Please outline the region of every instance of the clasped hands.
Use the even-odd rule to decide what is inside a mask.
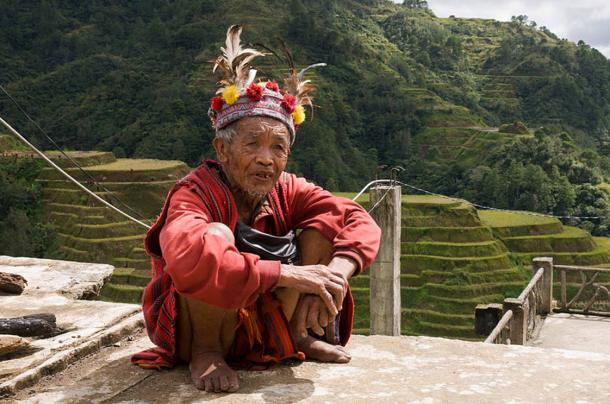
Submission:
[[[348,289],[348,280],[356,270],[356,264],[352,259],[344,257],[334,257],[328,265],[282,265],[282,272],[277,286],[293,288],[301,292],[302,296],[293,315],[296,331],[300,337],[306,337],[308,328],[318,335],[324,335],[324,329],[336,316],[342,308],[342,304]]]

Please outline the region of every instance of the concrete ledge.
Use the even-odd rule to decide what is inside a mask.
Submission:
[[[337,365],[308,362],[293,366],[282,366],[272,370],[260,372],[240,372],[241,389],[233,395],[209,394],[197,390],[192,386],[186,367],[180,367],[171,371],[156,371],[144,370],[130,364],[129,356],[133,353],[151,346],[146,336],[141,333],[135,341],[126,343],[119,347],[104,348],[100,353],[76,364],[62,373],[40,382],[33,393],[22,391],[13,399],[25,403],[136,402],[140,403],[191,402],[213,401],[226,403],[301,402],[321,402],[355,403],[364,402],[487,403],[510,402],[514,403],[551,402],[610,402],[610,388],[606,380],[610,370],[610,355],[514,346],[504,346],[425,337],[409,337],[355,336],[348,346],[354,358],[348,365]]]
[[[50,338],[28,338],[29,350],[23,355],[9,358],[0,362],[0,397],[14,394],[19,390],[33,385],[44,376],[60,371],[81,358],[100,350],[102,346],[111,344],[136,331],[143,326],[143,319],[139,305],[119,304],[88,300],[74,300],[81,298],[88,298],[96,296],[106,280],[111,276],[113,269],[111,265],[78,263],[74,262],[0,256],[0,271],[19,274],[25,277],[29,283],[22,295],[0,295],[1,317],[14,317],[43,312],[55,314],[57,321],[57,325],[65,331]]]

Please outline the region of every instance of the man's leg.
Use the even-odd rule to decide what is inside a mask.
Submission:
[[[319,264],[326,265],[330,263],[332,252],[332,243],[316,230],[307,229],[302,231],[298,238],[298,243],[301,261],[301,265],[310,265]],[[344,347],[339,345],[333,345],[310,336],[300,337],[293,328],[293,334],[295,337],[299,349],[304,352],[307,358],[313,359],[325,362],[330,362],[345,363],[350,361],[351,357]],[[292,319],[295,311],[298,307],[300,296],[298,291],[291,289],[279,289],[276,294],[282,303],[283,309],[288,319]]]
[[[178,295],[178,327],[177,346],[178,354],[182,360],[188,362],[192,380],[197,388],[209,392],[236,391],[239,386],[237,374],[225,362],[225,358],[233,341],[238,318],[237,311],[227,310]],[[212,223],[207,233],[216,234],[232,242],[232,233],[226,234],[227,229]]]

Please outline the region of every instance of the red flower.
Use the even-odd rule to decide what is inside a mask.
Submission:
[[[293,113],[296,107],[296,99],[293,95],[286,93],[283,98],[281,105],[288,113]]]
[[[250,100],[255,102],[261,100],[263,95],[263,88],[259,85],[255,83],[251,83],[249,87],[246,90],[246,94],[249,99]]]
[[[272,81],[268,81],[265,86],[268,89],[279,93],[279,87],[277,83],[278,82]]]
[[[211,99],[211,108],[216,111],[219,112],[221,110],[224,103],[224,102],[221,96],[216,96]]]

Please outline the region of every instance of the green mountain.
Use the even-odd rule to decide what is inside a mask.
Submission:
[[[208,61],[216,57],[229,24],[245,24],[244,40],[279,50],[279,37],[284,38],[299,65],[325,61],[329,66],[311,74],[318,87],[315,116],[300,129],[289,168],[333,190],[357,190],[371,178],[378,164],[406,166],[402,179],[419,186],[496,206],[584,216],[604,216],[610,212],[607,194],[599,186],[610,178],[610,61],[583,42],[576,44],[557,38],[553,33],[518,16],[510,22],[477,19],[439,18],[416,1],[402,6],[387,0],[202,1],[198,0],[94,1],[44,0],[5,3],[0,18],[0,81],[61,145],[70,149],[112,151],[117,157],[179,159],[192,166],[204,156],[212,156],[210,141],[213,135],[206,113],[216,85]],[[1,99],[0,113],[44,148],[51,146],[5,97]],[[281,63],[270,55],[257,66],[262,77],[280,79],[283,71]],[[598,234],[608,234],[608,225],[598,221],[574,222]],[[516,134],[506,125],[520,120],[533,130]]]

